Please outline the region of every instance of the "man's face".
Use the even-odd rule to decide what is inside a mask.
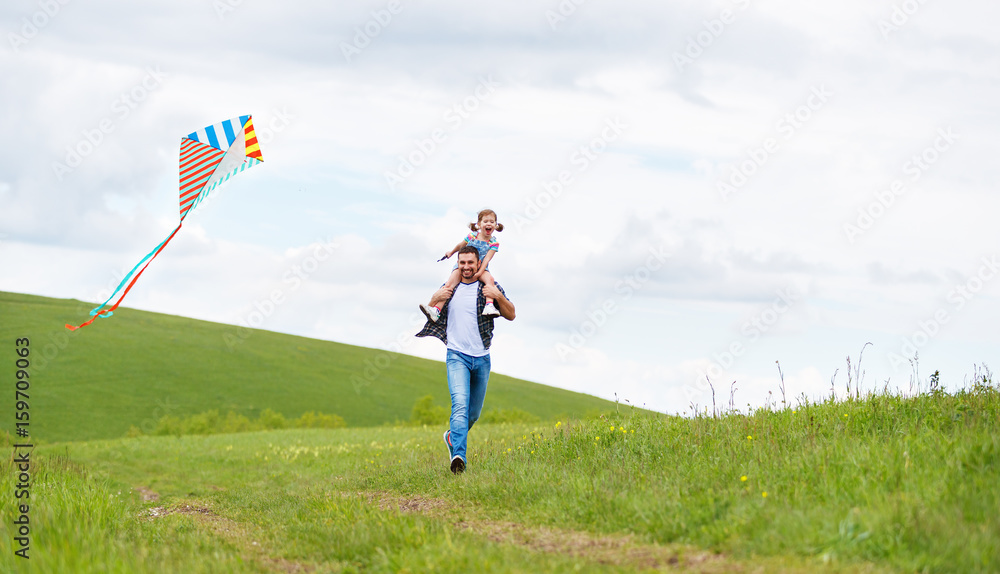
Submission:
[[[477,255],[470,253],[460,253],[458,259],[458,266],[462,279],[467,280],[471,279],[476,272],[478,268],[479,261]]]

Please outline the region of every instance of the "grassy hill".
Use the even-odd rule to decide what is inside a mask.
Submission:
[[[0,292],[0,344],[9,370],[14,368],[14,338],[29,337],[31,353],[31,431],[33,438],[48,441],[74,441],[120,437],[133,425],[149,433],[163,415],[184,416],[216,409],[255,418],[268,407],[292,419],[310,410],[339,415],[351,426],[372,426],[409,418],[413,404],[422,396],[432,395],[437,405],[450,405],[443,363],[378,350],[258,330],[238,334],[233,326],[137,310],[119,309],[114,318],[71,333],[62,325],[84,318],[92,305],[78,301]],[[613,408],[613,402],[493,373],[485,408],[519,408],[544,419],[564,415],[579,417],[589,411]],[[13,408],[0,409],[0,428],[13,429]]]

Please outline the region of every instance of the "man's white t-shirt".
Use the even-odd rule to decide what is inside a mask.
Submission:
[[[478,325],[477,308],[477,301],[480,283],[477,281],[473,283],[459,283],[456,287],[448,306],[447,326],[446,330],[447,348],[474,357],[481,357],[487,355],[489,351],[484,346]]]

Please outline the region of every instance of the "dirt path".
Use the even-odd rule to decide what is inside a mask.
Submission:
[[[419,496],[403,496],[389,492],[339,492],[330,495],[348,498],[359,498],[387,512],[414,513],[445,522],[455,528],[500,544],[520,547],[528,551],[576,557],[589,562],[646,571],[713,574],[720,573],[762,573],[766,572],[803,573],[825,571],[878,572],[878,568],[861,565],[855,568],[825,568],[802,562],[795,566],[789,566],[787,560],[773,559],[738,561],[723,555],[683,545],[663,545],[645,542],[631,534],[616,534],[604,535],[578,530],[526,525],[510,521],[468,518],[478,514],[445,499]],[[247,524],[239,523],[216,513],[202,501],[180,501],[174,504],[152,507],[146,511],[145,519],[152,520],[172,514],[183,514],[193,516],[215,534],[243,551],[245,560],[255,563],[270,571],[291,574],[315,572],[316,566],[270,556],[257,541],[261,537],[257,528]],[[146,488],[138,487],[136,491],[147,501],[158,501],[158,494]]]
[[[577,557],[592,562],[634,568],[638,570],[660,570],[672,572],[744,572],[753,570],[734,569],[735,564],[721,555],[677,545],[646,544],[633,535],[600,535],[582,531],[538,526],[528,526],[514,522],[467,518],[468,509],[461,510],[462,518],[456,518],[458,511],[450,501],[419,496],[404,497],[388,492],[360,492],[355,495],[363,498],[385,510],[394,510],[404,513],[417,513],[446,520],[454,527],[486,538],[497,543],[519,546],[534,551]]]

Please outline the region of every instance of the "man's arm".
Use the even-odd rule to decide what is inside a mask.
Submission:
[[[505,296],[500,290],[493,285],[483,285],[482,292],[485,298],[493,299],[502,317],[510,321],[515,320],[515,307]]]
[[[453,293],[453,289],[446,287],[442,287],[432,295],[430,302],[430,306],[436,306],[440,309],[443,304],[449,301]]]

